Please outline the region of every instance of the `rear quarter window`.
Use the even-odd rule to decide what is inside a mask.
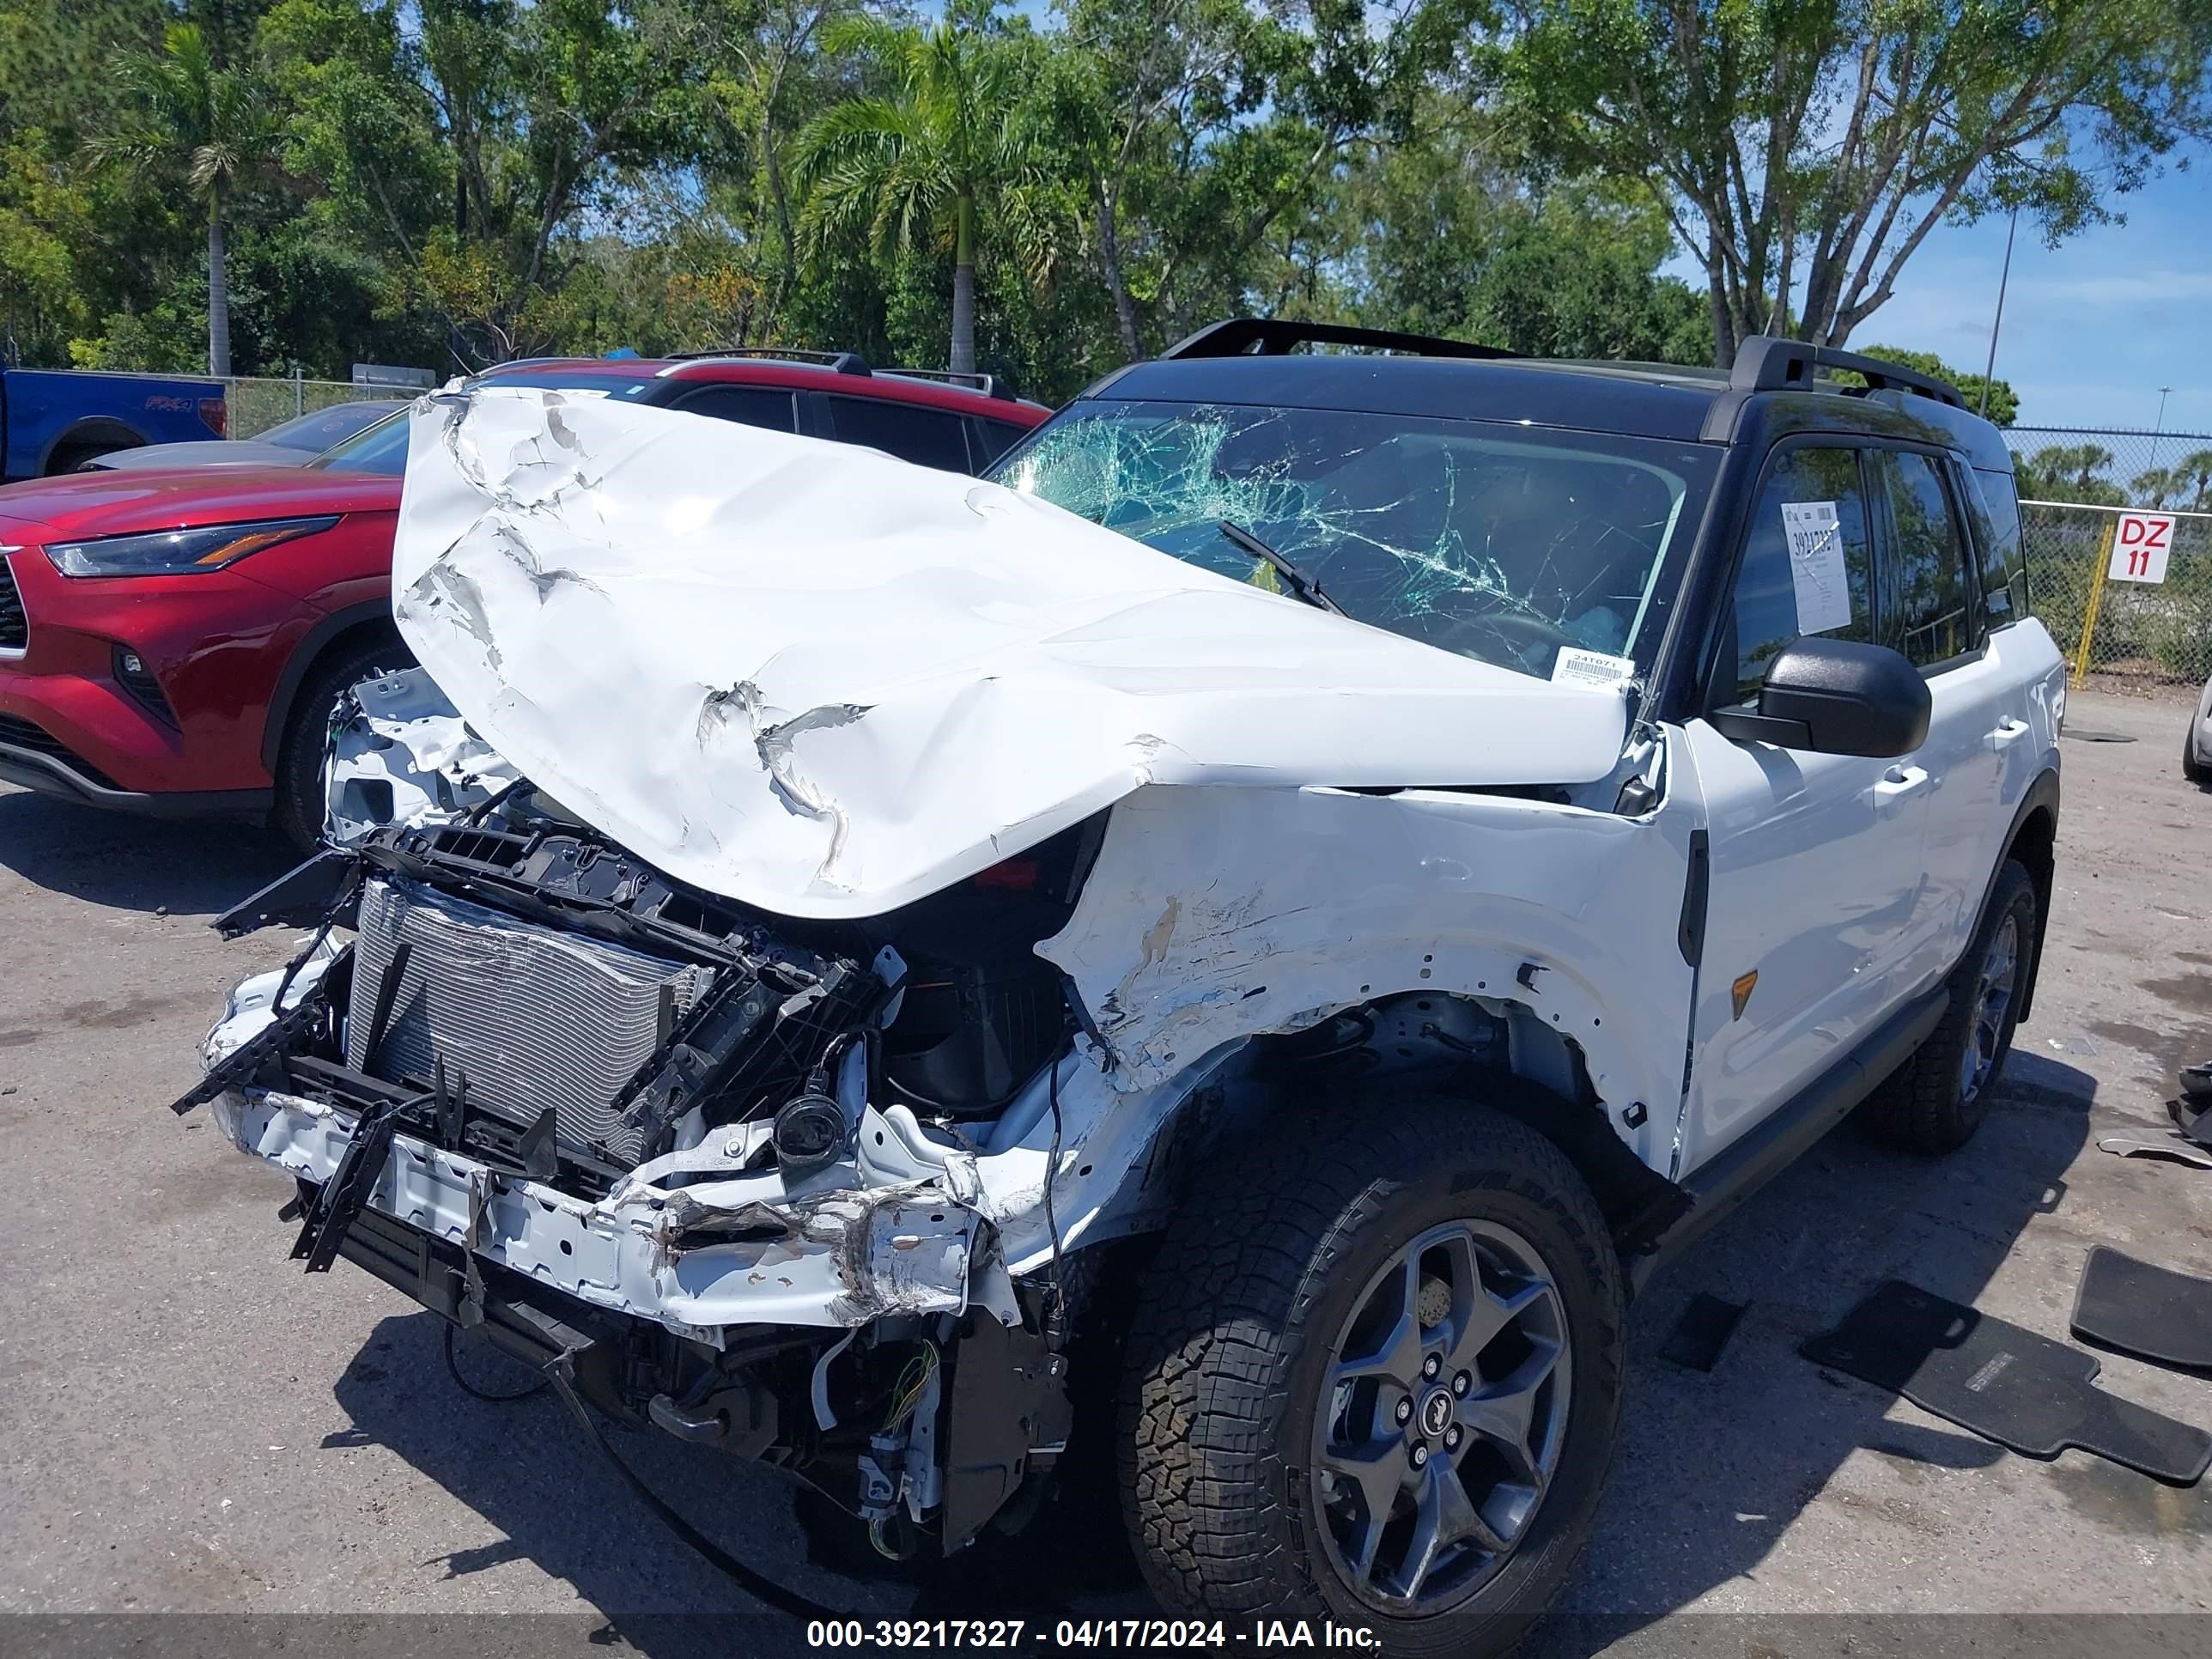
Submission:
[[[838,441],[875,448],[917,465],[959,472],[969,472],[971,465],[963,416],[945,410],[887,399],[833,395],[827,398]]]
[[[1966,474],[1973,487],[1969,492],[1969,510],[1972,516],[1985,605],[1990,628],[2001,627],[2032,614],[2026,553],[2014,479],[2010,473],[1974,468]]]

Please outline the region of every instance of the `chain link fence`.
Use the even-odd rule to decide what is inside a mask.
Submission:
[[[403,398],[412,394],[403,389],[301,378],[234,377],[224,381],[229,437],[240,439],[251,438],[296,416],[343,403]]]
[[[2137,430],[2014,427],[2005,434],[2014,455],[2033,608],[2070,660],[2112,687],[2201,686],[2212,673],[2212,434]],[[2118,509],[2165,511],[2177,516],[2172,549],[2164,584],[2099,583],[2097,574],[2107,565]]]

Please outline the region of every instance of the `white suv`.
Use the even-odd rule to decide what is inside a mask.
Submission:
[[[419,406],[396,553],[395,615],[423,671],[364,694],[336,746],[348,842],[240,913],[322,915],[313,946],[234,995],[198,1089],[237,1145],[295,1173],[308,1267],[345,1256],[609,1409],[791,1472],[890,1556],[951,1552],[1118,1490],[1138,1554],[1160,1598],[1190,1618],[1332,1617],[1409,1651],[1487,1652],[1555,1594],[1593,1520],[1622,1402],[1624,1307],[1649,1269],[1855,1108],[1876,1133],[1930,1152],[1959,1147],[1980,1123],[2033,987],[2052,880],[2063,664],[2027,604],[2008,453],[1949,388],[1877,362],[1759,338],[1729,374],[1525,362],[1449,343],[1238,319],[1106,379],[975,481],[664,410],[492,388]],[[1394,356],[1291,353],[1300,343],[1390,347]]]

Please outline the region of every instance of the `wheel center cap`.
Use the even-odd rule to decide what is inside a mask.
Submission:
[[[1454,1401],[1448,1389],[1439,1387],[1431,1390],[1421,1401],[1417,1417],[1423,1433],[1429,1437],[1441,1437],[1450,1425],[1454,1413]]]

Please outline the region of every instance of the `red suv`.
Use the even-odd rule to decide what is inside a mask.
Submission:
[[[404,411],[359,433],[304,467],[102,472],[0,488],[0,781],[105,807],[169,816],[212,814],[267,818],[303,848],[318,838],[323,813],[319,777],[331,709],[340,694],[371,673],[410,661],[389,617],[389,566],[409,428]],[[487,373],[484,382],[578,390],[876,448],[924,465],[974,472],[1049,414],[1043,406],[1012,398],[984,377],[872,368],[854,355],[749,352],[678,360],[536,360]]]

